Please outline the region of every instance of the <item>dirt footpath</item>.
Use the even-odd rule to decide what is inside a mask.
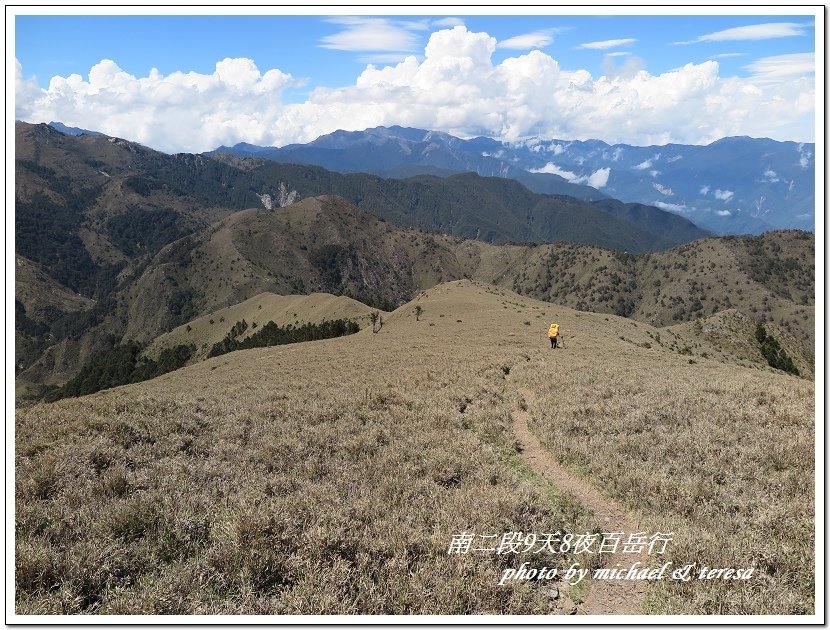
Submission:
[[[558,489],[574,496],[577,501],[594,514],[604,532],[622,532],[626,535],[641,531],[636,520],[615,501],[604,496],[588,482],[576,476],[561,466],[543,446],[529,428],[530,412],[522,409],[511,411],[514,432],[521,448],[520,456],[536,473],[545,477]],[[577,607],[577,613],[594,615],[625,614],[633,615],[641,614],[646,595],[647,583],[639,580],[602,580],[590,580],[589,588],[584,602]],[[639,561],[642,568],[649,565],[649,554],[622,553],[622,544],[615,553],[606,555],[605,567],[612,568],[618,565],[627,568]],[[528,409],[532,410],[535,400],[533,392],[524,388],[520,392]]]

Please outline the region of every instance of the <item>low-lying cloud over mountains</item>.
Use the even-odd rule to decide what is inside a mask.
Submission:
[[[469,170],[481,175],[515,178],[537,193],[565,194],[593,201],[606,197],[653,206],[682,216],[707,229],[724,234],[759,233],[776,228],[815,229],[815,145],[740,137],[725,138],[705,146],[673,144],[658,146],[611,145],[598,140],[580,141],[529,139],[513,143],[482,137],[465,140],[443,133],[412,128],[380,127],[357,132],[336,131],[308,143],[268,148],[241,144],[216,150],[242,156],[255,156],[287,163],[313,164],[341,172],[370,172],[385,176],[410,176],[417,173],[449,173]]]

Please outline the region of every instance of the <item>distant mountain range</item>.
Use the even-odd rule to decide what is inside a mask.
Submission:
[[[76,127],[71,127],[59,122],[52,121],[48,125],[59,131],[67,135],[75,136],[84,135],[105,135],[99,132],[88,130]]]
[[[335,131],[306,144],[293,144],[282,147],[260,147],[244,143],[229,147],[223,146],[213,151],[290,163],[318,165],[339,172],[368,172],[387,177],[407,177],[422,173],[443,176],[468,170],[480,175],[514,178],[536,193],[564,194],[591,201],[610,197],[627,202],[655,206],[688,218],[695,223],[721,234],[759,233],[775,228],[815,229],[815,144],[740,137],[726,138],[705,146],[673,144],[643,147],[621,144],[611,145],[598,140],[576,141],[534,139],[511,143],[481,137],[465,140],[440,132],[394,126],[355,131]]]
[[[534,193],[512,179],[480,176],[467,172],[444,177],[424,175],[398,180],[362,173],[339,173],[313,166],[277,163],[267,160],[241,160],[222,154],[211,156],[185,154],[167,155],[122,139],[88,135],[67,136],[46,125],[17,124],[17,161],[23,208],[38,190],[46,200],[35,224],[28,226],[28,214],[20,212],[19,239],[30,229],[42,236],[52,222],[65,215],[66,204],[100,208],[95,215],[109,226],[125,224],[124,235],[141,236],[141,248],[155,239],[139,233],[131,222],[146,220],[150,211],[159,213],[152,226],[157,235],[164,225],[166,236],[179,235],[210,208],[239,209],[261,206],[260,194],[274,194],[280,181],[297,191],[300,198],[325,194],[340,195],[362,209],[403,226],[420,228],[493,243],[569,241],[637,252],[665,249],[711,235],[687,220],[657,208],[621,203],[604,197],[592,203],[569,196]],[[172,218],[184,201],[189,208],[180,218]],[[50,208],[57,198],[63,198],[63,209]],[[66,176],[72,179],[71,192],[66,190]],[[83,199],[70,200],[83,192]],[[158,220],[164,214],[168,222]]]

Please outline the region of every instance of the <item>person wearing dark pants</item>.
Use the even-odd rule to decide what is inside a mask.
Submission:
[[[552,350],[557,348],[559,332],[560,325],[556,323],[552,323],[549,328],[548,334],[551,344]]]

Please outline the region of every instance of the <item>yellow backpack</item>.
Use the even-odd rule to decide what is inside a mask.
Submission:
[[[554,323],[550,325],[548,333],[549,338],[553,338],[558,337],[559,333],[559,324]]]

